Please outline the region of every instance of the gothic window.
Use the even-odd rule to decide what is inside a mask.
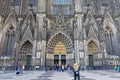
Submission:
[[[6,33],[6,36],[4,46],[4,51],[5,49],[4,53],[8,55],[9,55],[13,52],[13,48],[15,40],[15,34],[14,27],[12,26],[10,27],[9,28]]]
[[[114,46],[113,42],[114,40],[113,41],[114,37],[112,29],[108,26],[105,28],[105,38],[107,51],[109,54],[113,54],[114,50],[113,44]]]
[[[52,3],[55,5],[65,5],[69,4],[69,0],[52,0]]]
[[[71,0],[52,0],[52,14],[55,15],[60,11],[62,11],[65,15],[69,15],[70,11],[70,7],[71,3],[70,4]]]
[[[32,6],[37,6],[38,0],[30,0],[30,4],[34,5]]]
[[[15,0],[15,6],[20,6],[21,2],[21,0]]]

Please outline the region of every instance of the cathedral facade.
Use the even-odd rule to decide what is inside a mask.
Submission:
[[[119,54],[120,46],[120,0],[0,0],[0,55],[1,57],[0,62],[0,66],[3,66],[3,62],[5,62],[7,66],[12,66],[21,65],[27,67],[25,68],[29,68],[32,66],[53,66],[58,64],[59,65],[65,64],[65,65],[69,64],[71,65],[74,61],[78,62],[79,65],[84,66],[88,66],[92,68],[94,67],[107,65],[107,66],[111,65],[120,64],[118,63],[120,52]],[[8,58],[6,59],[3,57],[7,56]]]

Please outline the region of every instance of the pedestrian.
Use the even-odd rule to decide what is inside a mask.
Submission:
[[[61,67],[62,72],[64,72],[65,68],[65,66],[63,64]]]
[[[115,65],[114,68],[115,71],[117,71],[117,65]]]
[[[19,65],[17,68],[16,74],[18,75],[22,73],[23,73],[21,68],[20,67]]]
[[[20,74],[20,67],[18,65],[16,73],[17,75]]]
[[[76,76],[78,79],[79,80],[80,80],[80,76],[79,73],[80,69],[78,64],[77,63],[76,61],[73,66],[74,78],[74,80],[76,80]]]
[[[117,71],[119,72],[120,68],[119,64],[117,67]]]

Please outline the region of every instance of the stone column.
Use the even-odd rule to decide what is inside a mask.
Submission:
[[[41,66],[45,66],[46,64],[46,41],[44,40],[42,40],[42,44],[41,49],[42,47],[41,54]]]
[[[75,56],[74,54],[75,58],[75,60],[79,65],[79,59],[80,61],[79,57],[80,59],[79,54],[79,41],[77,39],[74,43],[75,47],[75,53],[74,51]]]
[[[89,62],[88,57],[88,53],[87,44],[86,40],[84,40],[84,62],[86,63],[84,63],[86,67],[90,64],[88,64]]]
[[[33,41],[33,45],[32,56],[32,66],[35,66],[36,64],[36,50],[37,46],[36,48],[37,44],[36,46],[36,40]]]
[[[41,66],[41,47],[42,45],[40,40],[37,41],[37,50],[36,53],[38,53],[39,57],[37,60],[38,61],[38,64],[37,65]],[[36,56],[36,57],[38,57]],[[36,54],[37,55],[37,54]]]
[[[75,61],[79,62],[78,63],[79,65],[80,61],[80,54],[79,50],[80,46],[79,39],[80,35],[79,34],[82,29],[82,18],[81,14],[82,8],[81,9],[82,0],[74,0],[75,6],[75,22],[76,26],[75,24],[74,34],[74,38],[75,42],[74,40],[75,54]]]
[[[61,65],[61,55],[59,55],[59,65]]]
[[[46,13],[45,15],[46,9],[46,0],[38,0],[37,14],[38,24],[38,29],[41,34],[41,55],[40,60],[41,64],[40,62],[41,66],[45,66],[46,62],[45,59],[46,61],[46,38],[45,40],[46,35],[44,29],[43,30],[44,21],[43,23],[44,19],[45,17],[46,19]]]

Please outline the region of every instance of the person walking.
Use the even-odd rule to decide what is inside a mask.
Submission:
[[[20,67],[19,65],[17,68],[16,74],[18,75],[23,73],[21,68]]]
[[[64,64],[61,65],[62,72],[64,72],[65,68]]]
[[[76,61],[73,66],[74,78],[74,80],[76,80],[77,77],[78,79],[79,80],[80,80],[80,76],[79,73],[80,69],[78,64],[77,63]]]

